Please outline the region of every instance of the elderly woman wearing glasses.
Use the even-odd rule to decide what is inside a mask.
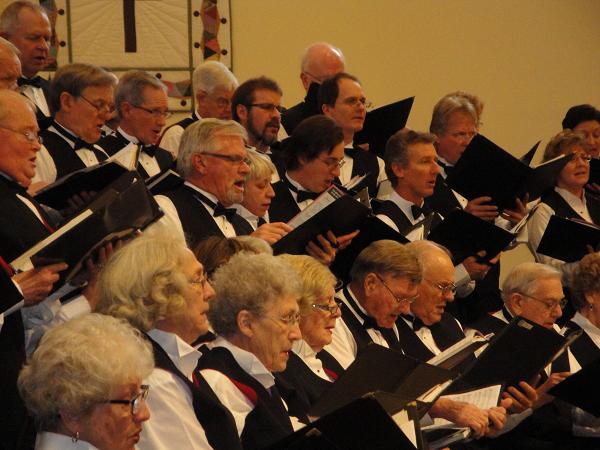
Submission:
[[[148,400],[153,416],[141,436],[139,449],[235,449],[241,448],[234,420],[229,412],[219,401],[204,379],[193,375],[200,353],[191,344],[200,336],[208,331],[207,311],[214,292],[204,273],[204,268],[182,241],[161,237],[143,237],[135,239],[116,252],[105,267],[100,282],[100,299],[97,311],[125,319],[134,326],[145,333],[153,348],[156,368],[146,380],[153,386],[153,391]]]
[[[298,424],[296,419],[291,417],[275,386],[273,373],[285,370],[293,344],[301,337],[298,325],[299,315],[298,299],[301,291],[298,275],[285,262],[271,255],[238,253],[215,272],[213,279],[217,295],[210,308],[209,317],[213,329],[219,337],[212,343],[210,352],[204,352],[199,362],[200,373],[206,379],[222,402],[234,415],[244,449],[257,449],[267,446],[291,433]]]
[[[600,225],[600,202],[585,192],[584,188],[588,182],[590,173],[590,164],[589,147],[583,136],[570,130],[565,130],[552,138],[545,150],[543,160],[547,161],[563,154],[573,156],[557,177],[554,189],[542,197],[541,203],[537,207],[528,224],[530,246],[537,261],[556,267],[561,271],[563,284],[566,285],[578,262],[568,263],[542,255],[536,252],[545,230],[552,215],[584,221]]]
[[[39,430],[35,449],[40,450],[132,450],[139,440],[142,424],[150,415],[144,400],[148,392],[148,386],[141,384],[153,369],[152,350],[139,332],[120,320],[97,314],[90,314],[56,327],[46,333],[39,346],[21,372],[18,381],[19,391],[31,415],[35,418]]]
[[[302,255],[282,255],[278,257],[289,263],[300,277],[302,282],[302,292],[299,303],[301,317],[299,323],[302,339],[294,342],[288,363],[285,371],[276,374],[277,386],[286,400],[285,391],[290,394],[289,404],[293,404],[292,399],[297,399],[304,404],[306,413],[309,407],[316,402],[326,388],[341,374],[341,370],[333,371],[316,356],[327,345],[331,343],[333,330],[337,320],[341,314],[339,307],[340,303],[335,297],[335,288],[337,280],[327,267],[310,256]]]

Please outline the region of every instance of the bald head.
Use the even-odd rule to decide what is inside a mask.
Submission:
[[[313,44],[306,48],[301,63],[301,80],[306,91],[312,82],[320,83],[326,79],[331,77],[336,74],[345,70],[345,59],[343,54],[340,49],[326,42],[321,42]]]
[[[454,268],[449,251],[444,247],[430,241],[414,241],[406,246],[416,255],[423,269],[423,279],[418,288],[419,297],[411,305],[411,310],[414,315],[422,320],[425,325],[432,325],[440,321],[445,310],[447,303],[453,301],[455,284],[453,284]]]
[[[11,43],[5,39],[0,37],[0,89],[8,89],[16,91],[18,90],[17,80],[21,75],[21,66],[18,55],[19,55],[19,50]]]

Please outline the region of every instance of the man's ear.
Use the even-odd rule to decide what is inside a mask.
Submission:
[[[206,170],[206,165],[204,156],[200,153],[194,153],[192,156],[191,163],[194,170],[200,174],[205,174]]]
[[[64,91],[60,94],[59,98],[60,106],[60,110],[66,112],[70,112],[73,107],[75,102],[76,102],[76,98],[69,93]]]
[[[405,169],[401,164],[397,162],[393,162],[391,165],[392,172],[393,172],[397,179],[401,179],[404,178],[405,170]]]
[[[236,113],[238,117],[241,124],[245,125],[248,121],[249,110],[246,106],[241,104],[237,104],[236,107]]]
[[[517,292],[513,292],[508,298],[506,302],[509,310],[515,315],[521,315],[523,308],[523,303],[526,299],[523,295]]]

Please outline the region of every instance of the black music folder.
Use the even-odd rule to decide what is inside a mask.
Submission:
[[[577,220],[564,218],[553,214],[550,219],[536,251],[541,254],[567,262],[571,262],[578,261],[588,253],[588,245],[596,250],[600,242],[600,229],[597,225]]]
[[[146,185],[149,191],[154,195],[158,195],[163,193],[175,189],[185,182],[184,181],[177,172],[171,169],[168,169],[146,180]]]
[[[561,399],[597,417],[600,417],[600,386],[597,381],[600,380],[600,357],[557,385],[551,388],[548,393]]]
[[[95,198],[87,207],[45,239],[40,242],[10,263],[15,270],[27,270],[32,267],[38,267],[59,262],[65,262],[70,266],[60,274],[60,280],[54,284],[53,292],[72,280],[82,269],[87,258],[100,246],[109,241],[126,237],[136,231],[144,228],[162,216],[162,212],[157,204],[146,188],[142,177],[136,172],[127,172]]]
[[[324,235],[329,229],[337,236],[342,236],[360,228],[363,221],[370,213],[370,208],[355,199],[344,193],[336,186],[331,186],[312,203],[287,223],[294,229],[274,244],[273,249],[274,254],[288,253],[293,254],[306,254],[305,246],[320,234]]]
[[[319,419],[280,441],[266,448],[265,450],[364,450],[370,449],[387,450],[414,450],[418,448],[423,448],[419,428],[418,420],[415,416],[416,408],[412,405],[405,405],[401,400],[397,400],[394,409],[402,411],[391,414],[383,404],[394,402],[389,395],[384,401],[378,393],[365,395]],[[404,424],[413,429],[417,447],[411,441],[399,426]]]
[[[520,380],[529,382],[548,365],[582,333],[575,333],[565,338],[555,331],[541,326],[521,317],[515,317],[508,325],[491,340],[490,344],[453,384],[448,390],[454,392],[471,388],[499,384],[507,386],[516,386]]]
[[[310,416],[323,416],[371,392],[380,392],[393,394],[404,400],[404,404],[417,400],[424,402],[429,402],[436,398],[451,379],[457,376],[455,372],[430,365],[407,356],[397,351],[375,344],[370,344],[364,350],[360,352],[355,360],[341,376],[323,394],[309,412]],[[374,368],[383,368],[375,371]]]
[[[592,158],[590,162],[590,166],[589,183],[593,183],[600,184],[600,159],[596,158]]]
[[[541,142],[542,141],[538,141],[533,147],[520,158],[519,159],[521,162],[529,166],[531,166],[532,161],[534,157]]]
[[[557,175],[571,159],[573,155],[563,155],[532,168],[522,162],[479,133],[474,137],[446,179],[448,185],[469,200],[484,196],[492,196],[492,202],[501,210],[515,208],[515,198],[521,198],[528,192],[530,201],[537,199],[547,190],[554,186]]]
[[[349,273],[356,257],[367,247],[373,242],[381,240],[392,240],[404,244],[409,242],[403,235],[397,232],[375,216],[370,215],[364,219],[360,227],[360,233],[354,238],[349,246],[338,252],[335,259],[330,268],[337,278],[345,282],[349,281]]]
[[[355,134],[353,141],[356,144],[368,143],[370,151],[383,158],[387,141],[393,134],[405,127],[414,101],[414,96],[374,109],[374,110],[367,112],[364,124],[363,129]]]
[[[487,251],[484,259],[488,260],[493,258],[513,241],[515,235],[508,231],[460,209],[455,209],[444,220],[430,231],[428,239],[444,246],[451,251],[455,265],[461,262],[467,257],[475,255],[482,250]]]
[[[101,191],[129,170],[124,167],[115,161],[107,160],[96,165],[84,168],[69,174],[59,179],[37,192],[34,197],[38,202],[45,205],[60,211],[70,208],[68,200],[82,192],[93,192],[97,193]]]

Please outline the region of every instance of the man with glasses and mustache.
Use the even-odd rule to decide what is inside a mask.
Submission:
[[[166,215],[157,224],[155,229],[167,226],[170,230],[187,239],[190,248],[194,248],[203,238],[214,235],[229,237],[252,234],[253,229],[236,211],[233,205],[242,202],[246,177],[250,171],[245,144],[247,133],[237,122],[214,119],[203,119],[187,127],[182,136],[179,155],[177,161],[177,171],[184,180],[184,184],[155,197]]]
[[[344,72],[340,72],[332,77],[323,81],[319,89],[318,98],[318,103],[323,114],[334,119],[343,130],[344,142],[344,167],[340,171],[337,182],[345,186],[353,177],[364,176],[364,180],[351,188],[357,192],[368,186],[369,197],[376,197],[379,184],[387,179],[384,168],[384,162],[373,153],[358,146],[353,143],[355,133],[362,129],[365,121],[367,106],[367,101],[360,81],[354,76]]]
[[[216,61],[206,61],[197,66],[192,75],[192,85],[195,103],[195,109],[192,115],[166,128],[160,140],[160,146],[169,151],[176,157],[183,132],[188,126],[202,118],[215,118],[223,120],[228,120],[232,118],[231,98],[238,85],[238,81],[231,71],[223,63]]]
[[[108,158],[106,152],[95,143],[100,139],[102,127],[111,116],[114,109],[113,93],[115,80],[110,73],[99,67],[89,64],[77,63],[64,66],[57,70],[52,81],[52,91],[51,104],[55,114],[54,122],[40,134],[45,142],[38,158],[40,162],[34,181],[50,183],[70,173],[100,163]]]
[[[154,176],[170,168],[173,164],[173,158],[172,154],[156,145],[166,121],[169,116],[166,88],[155,76],[143,71],[134,70],[126,73],[120,79],[115,91],[115,105],[119,120],[119,126],[115,133],[104,137],[98,143],[111,157],[132,143],[141,146],[137,167],[138,172],[145,178]]]
[[[345,58],[340,49],[326,42],[318,42],[311,45],[305,49],[301,62],[301,69],[300,78],[306,95],[303,101],[283,112],[281,121],[288,135],[292,134],[296,126],[304,119],[314,115],[322,113],[319,107],[317,97],[319,86],[323,81],[345,70]]]

